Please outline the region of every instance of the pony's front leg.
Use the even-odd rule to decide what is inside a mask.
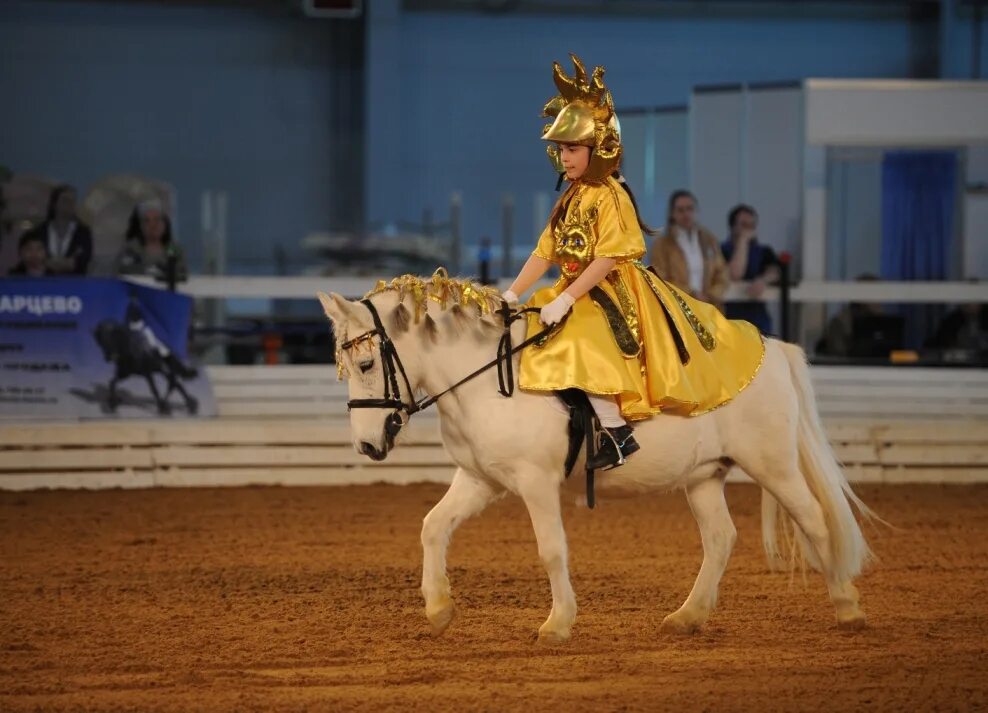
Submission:
[[[572,626],[576,617],[577,607],[568,572],[566,537],[562,521],[558,480],[551,474],[541,471],[534,471],[520,475],[519,492],[528,510],[537,539],[539,554],[549,577],[553,601],[553,605],[549,616],[539,629],[539,640],[548,643],[562,643],[570,638]]]
[[[687,489],[688,502],[700,529],[703,551],[703,560],[694,585],[687,599],[680,609],[665,618],[662,625],[663,630],[679,633],[693,633],[705,622],[716,603],[720,581],[735,543],[737,532],[730,515],[724,496],[724,478],[717,476],[698,482]]]
[[[117,394],[117,384],[119,380],[119,376],[115,376],[110,380],[108,388],[107,406],[110,413],[116,412],[119,402]]]
[[[453,619],[455,611],[446,570],[446,552],[452,533],[462,521],[482,511],[499,493],[495,488],[459,467],[454,475],[451,485],[443,497],[424,518],[421,536],[423,551],[423,571],[421,591],[425,600],[426,614],[436,635],[443,633]]]
[[[145,377],[157,406],[158,413],[162,415],[169,415],[171,412],[170,406],[167,401],[167,398],[162,398],[159,393],[152,374],[148,372]]]

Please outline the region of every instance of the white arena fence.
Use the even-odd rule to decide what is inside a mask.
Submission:
[[[81,423],[25,423],[0,425],[0,489],[247,485],[251,484],[328,485],[380,482],[448,482],[453,468],[440,440],[435,410],[418,414],[411,420],[405,442],[380,464],[357,454],[352,447],[345,405],[346,385],[336,381],[335,367],[327,366],[227,366],[210,368],[220,416],[211,420],[98,421]],[[822,414],[835,449],[852,480],[890,483],[919,482],[970,483],[988,481],[988,370],[882,367],[812,367]]]
[[[453,467],[441,444],[435,411],[415,415],[404,443],[382,463],[375,463],[353,451],[345,409],[346,386],[336,381],[335,366],[208,366],[220,417],[210,420],[103,421],[78,423],[0,423],[0,489],[245,485],[249,484],[328,485],[380,482],[449,482]],[[814,366],[811,370],[822,414],[836,451],[852,480],[891,483],[922,482],[974,483],[988,481],[988,370],[965,368]],[[828,283],[802,283],[791,290],[792,302],[842,302],[851,301],[938,303],[988,302],[988,285],[965,283]],[[194,277],[179,289],[197,298],[312,298],[317,291],[333,291],[357,297],[375,285],[376,278]],[[734,286],[731,297],[742,297],[741,286]],[[764,299],[777,299],[777,291],[769,290]]]
[[[966,302],[988,303],[988,282],[879,282],[803,281],[791,287],[790,298],[793,303],[841,303],[850,301],[900,303],[950,304]],[[178,285],[178,291],[198,299],[215,298],[312,299],[318,292],[336,292],[350,298],[362,296],[377,284],[379,277],[306,277],[216,276],[191,276],[188,281]],[[747,300],[744,283],[733,283],[726,296],[727,300]],[[760,299],[767,302],[776,302],[779,298],[779,288],[769,287]],[[162,286],[149,278],[128,278],[133,281],[151,286]],[[500,280],[496,286],[503,291],[510,286],[510,280]],[[552,281],[544,281],[542,285],[550,285]]]

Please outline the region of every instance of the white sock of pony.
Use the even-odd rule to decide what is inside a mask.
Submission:
[[[625,420],[621,415],[619,406],[615,397],[611,396],[600,396],[592,394],[588,394],[589,400],[602,426],[609,428],[614,428],[622,426],[626,424]]]

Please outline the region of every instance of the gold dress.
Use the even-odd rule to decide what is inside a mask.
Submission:
[[[526,306],[542,307],[563,292],[596,257],[615,258],[617,266],[592,290],[575,301],[568,318],[543,340],[522,352],[519,387],[535,391],[555,391],[574,387],[596,395],[616,395],[623,417],[639,421],[661,412],[698,416],[729,401],[752,381],[763,360],[764,345],[758,330],[748,322],[726,319],[716,308],[680,292],[646,269],[641,261],[646,248],[633,205],[623,187],[613,177],[597,184],[574,182],[560,198],[561,214],[555,229],[548,225],[533,253],[560,266],[561,276],[554,286],[537,291]],[[528,320],[529,337],[545,329],[533,313]]]

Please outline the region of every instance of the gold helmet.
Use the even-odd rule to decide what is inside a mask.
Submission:
[[[611,95],[603,83],[604,68],[598,65],[589,79],[584,65],[575,54],[570,54],[576,72],[572,78],[567,76],[559,63],[554,61],[554,81],[560,93],[548,101],[543,110],[543,116],[553,118],[553,123],[545,127],[542,139],[553,143],[547,147],[547,154],[557,173],[564,173],[556,143],[578,144],[591,147],[592,151],[589,164],[581,180],[592,183],[602,182],[619,168],[622,154],[620,127]]]

